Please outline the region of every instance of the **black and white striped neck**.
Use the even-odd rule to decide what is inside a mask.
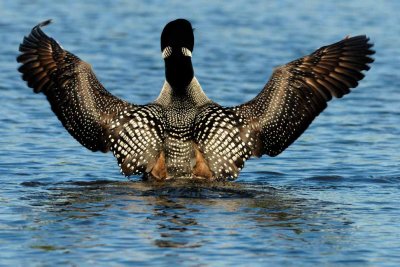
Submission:
[[[166,80],[177,93],[185,94],[185,87],[186,89],[194,78],[194,70],[192,65],[191,56],[191,51],[184,47],[171,47],[169,46],[164,49],[162,54],[165,62],[165,72]]]

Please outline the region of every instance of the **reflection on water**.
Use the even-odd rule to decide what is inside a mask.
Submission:
[[[223,230],[222,238],[240,240],[243,246],[260,246],[260,252],[270,245],[257,243],[249,237],[243,240],[235,238],[250,230],[252,237],[273,234],[274,242],[278,239],[288,240],[295,239],[302,240],[302,235],[320,231],[325,232],[324,223],[319,221],[325,217],[320,214],[321,208],[330,204],[291,196],[291,192],[284,189],[278,189],[263,185],[232,183],[195,183],[181,182],[164,184],[136,182],[119,182],[96,181],[92,182],[75,182],[61,183],[54,185],[39,185],[45,191],[38,195],[36,191],[23,198],[32,206],[39,206],[46,210],[46,214],[41,213],[39,218],[34,219],[41,228],[51,227],[55,224],[62,224],[66,230],[75,224],[88,225],[92,231],[99,231],[98,227],[104,226],[111,227],[110,223],[116,215],[119,226],[132,228],[143,227],[137,224],[145,224],[146,231],[139,234],[146,235],[151,233],[151,243],[160,248],[193,248],[212,245],[219,231]],[[346,237],[347,226],[352,224],[344,218],[334,217],[329,221],[330,227],[335,223],[339,226],[337,234]],[[45,250],[64,250],[66,247],[42,244],[33,246]],[[27,182],[22,184],[27,187],[38,186],[34,183]],[[225,246],[242,246],[236,243],[229,244]],[[104,235],[109,234],[109,229],[104,231]],[[43,240],[47,240],[47,236],[43,236]],[[113,231],[120,231],[112,227]],[[103,242],[99,242],[100,248]],[[266,236],[267,240],[271,238]]]
[[[195,260],[198,265],[216,261],[228,264],[259,259],[260,266],[268,263],[285,264],[298,260],[306,264],[326,262],[337,264],[350,262],[366,264],[365,257],[374,253],[377,244],[373,240],[383,235],[386,228],[396,233],[397,221],[389,222],[396,218],[397,210],[392,208],[396,199],[392,193],[394,188],[379,187],[379,192],[384,196],[391,195],[393,199],[368,197],[368,206],[353,198],[353,192],[362,192],[368,186],[359,182],[353,185],[337,177],[322,176],[301,179],[292,178],[293,185],[273,186],[267,183],[232,183],[192,183],[183,181],[172,183],[121,182],[108,180],[72,181],[50,183],[30,181],[23,182],[15,189],[20,197],[8,205],[16,215],[14,220],[8,217],[8,228],[2,227],[0,238],[12,237],[29,248],[25,253],[51,259],[54,264],[74,264],[87,256],[104,259],[109,263],[118,262],[122,264],[148,265],[183,262],[189,263]],[[378,245],[386,251],[397,240],[395,235]],[[381,228],[376,213],[381,208],[386,218],[385,229]],[[385,184],[377,181],[373,186]],[[351,255],[343,251],[353,251]]]

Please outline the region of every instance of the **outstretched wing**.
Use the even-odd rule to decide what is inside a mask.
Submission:
[[[83,61],[71,53],[65,50],[53,39],[49,37],[42,31],[41,27],[49,25],[50,19],[34,27],[29,36],[25,37],[19,49],[21,53],[16,60],[22,64],[18,70],[22,73],[23,80],[27,81],[29,87],[33,88],[35,93],[45,93],[52,109],[69,133],[84,146],[90,150],[106,152],[111,150],[116,157],[123,173],[127,175],[140,173],[152,168],[160,152],[162,141],[162,126],[156,118],[161,116],[157,107],[132,105],[110,94],[97,79],[89,64]]]
[[[366,36],[355,36],[341,41],[328,46],[322,47],[311,54],[277,68],[268,82],[263,89],[255,98],[248,102],[231,109],[244,119],[251,132],[250,138],[254,140],[252,150],[253,155],[258,156],[265,154],[272,156],[278,155],[297,139],[307,128],[314,119],[327,107],[327,103],[333,96],[340,98],[344,95],[350,93],[349,89],[357,86],[359,80],[363,79],[362,70],[369,70],[368,64],[374,61],[369,56],[373,54],[372,45]]]
[[[27,81],[29,87],[33,88],[35,93],[44,93],[51,105],[52,109],[64,126],[72,136],[84,146],[93,151],[99,151],[107,152],[109,147],[105,137],[105,131],[110,120],[122,109],[131,105],[115,97],[108,92],[97,79],[89,64],[81,60],[76,56],[65,50],[53,39],[47,36],[40,28],[47,25],[52,21],[48,20],[39,24],[33,28],[29,36],[25,37],[19,48],[21,54],[17,57],[17,61],[22,64],[18,69],[22,74],[23,80]]]

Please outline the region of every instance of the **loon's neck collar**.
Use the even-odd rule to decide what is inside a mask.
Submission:
[[[192,65],[191,56],[191,52],[186,48],[174,48],[168,47],[164,49],[162,54],[164,58],[165,64],[165,73],[166,79],[169,84],[177,93],[185,93],[184,91],[190,84],[194,77],[194,70]]]
[[[192,80],[190,82],[186,87],[181,90],[177,90],[171,86],[168,80],[166,80],[158,98],[155,101],[155,103],[165,107],[171,107],[176,105],[181,106],[189,107],[190,106],[198,107],[208,103],[212,103],[212,101],[206,96],[199,83],[197,79],[193,76]]]

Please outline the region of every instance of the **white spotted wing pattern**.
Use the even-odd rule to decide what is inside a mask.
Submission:
[[[245,162],[251,155],[252,138],[248,129],[244,127],[242,119],[228,109],[217,105],[210,105],[201,111],[197,116],[194,125],[194,139],[205,158],[208,162],[209,167],[215,177],[220,178],[236,178],[243,167]]]
[[[148,106],[138,106],[134,108],[124,110],[118,114],[116,118],[112,120],[109,132],[110,148],[112,152],[117,159],[122,173],[127,176],[140,174],[150,172],[154,166],[161,152],[164,138],[164,128],[162,120],[160,120],[161,114],[158,106],[146,105]]]

